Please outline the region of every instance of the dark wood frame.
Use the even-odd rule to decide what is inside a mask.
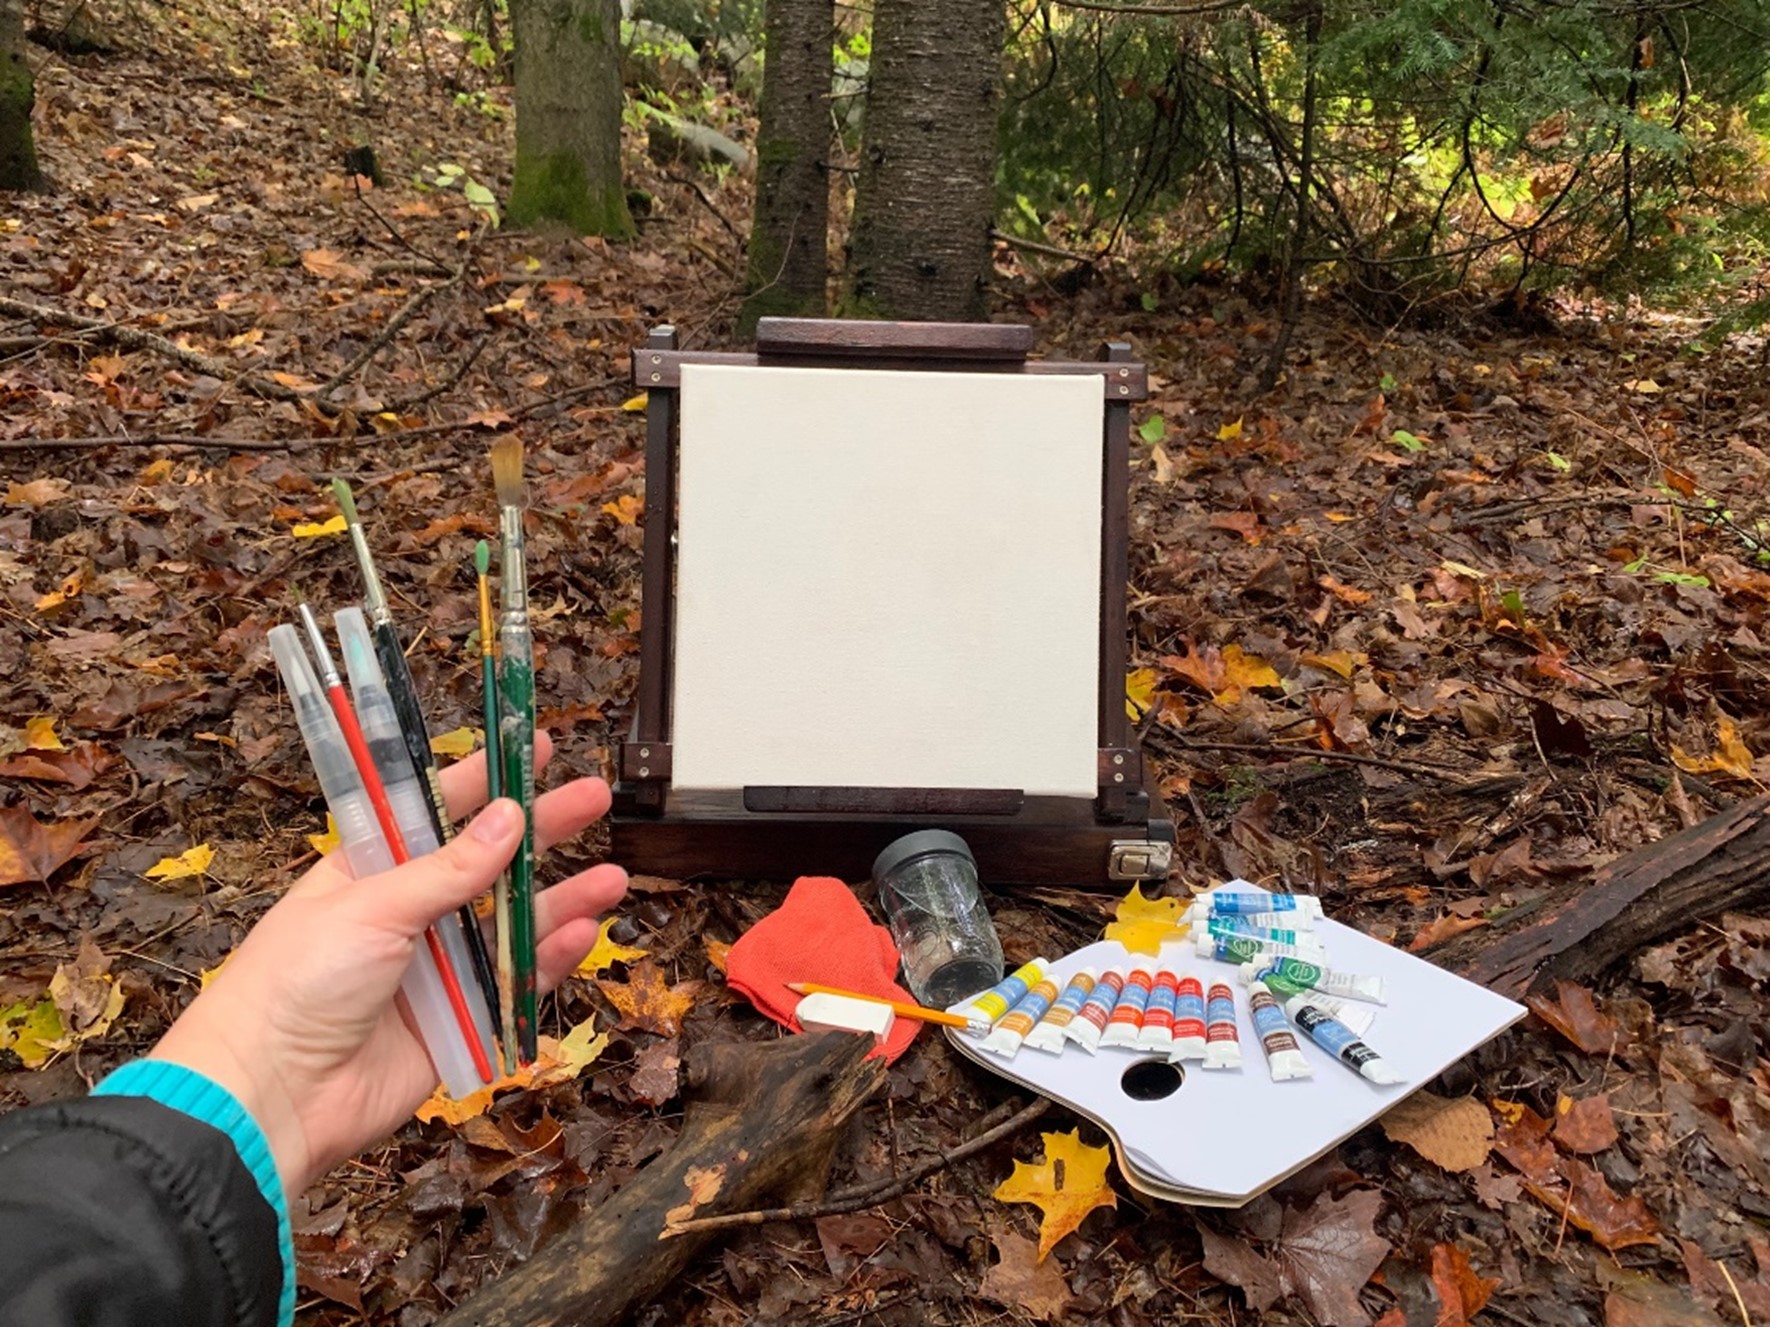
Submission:
[[[1080,883],[1106,879],[1115,845],[1154,844],[1163,871],[1174,828],[1158,796],[1146,786],[1142,755],[1129,734],[1124,699],[1127,654],[1128,502],[1130,406],[1148,394],[1147,374],[1126,343],[1108,342],[1094,362],[1031,360],[1032,328],[1018,325],[862,322],[814,319],[763,318],[754,353],[683,351],[671,326],[659,327],[633,355],[633,381],[648,392],[644,565],[639,687],[632,730],[618,751],[612,832],[615,857],[631,870],[679,878],[703,875],[766,878],[815,873],[864,878],[876,853],[894,837],[917,828],[943,827],[963,835],[977,857],[981,877],[992,883]],[[1090,374],[1104,377],[1098,792],[1094,799],[1024,796],[1017,790],[747,788],[739,792],[682,792],[671,787],[671,759],[678,401],[682,364],[848,367],[1026,374]]]

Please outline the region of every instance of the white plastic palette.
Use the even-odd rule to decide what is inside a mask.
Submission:
[[[1097,1123],[1110,1135],[1127,1182],[1149,1196],[1202,1205],[1238,1207],[1320,1156],[1525,1014],[1523,1006],[1332,920],[1315,925],[1335,970],[1383,977],[1388,998],[1364,1039],[1405,1081],[1377,1088],[1296,1033],[1315,1074],[1307,1079],[1273,1083],[1253,1025],[1238,966],[1196,957],[1190,940],[1165,947],[1159,965],[1196,974],[1207,988],[1215,980],[1227,981],[1235,989],[1243,1062],[1241,1070],[1205,1071],[1198,1062],[1185,1063],[1180,1086],[1160,1100],[1137,1100],[1126,1092],[1123,1079],[1133,1066],[1163,1059],[1150,1053],[1106,1048],[1091,1056],[1073,1043],[1057,1056],[1023,1048],[1012,1060],[979,1050],[977,1041],[951,1028],[947,1035],[957,1049],[986,1068],[1059,1101]],[[1107,941],[1090,946],[1054,962],[1050,974],[1060,988],[1078,968],[1156,966],[1148,956],[1130,956],[1120,943]]]

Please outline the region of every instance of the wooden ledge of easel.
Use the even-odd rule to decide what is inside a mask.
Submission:
[[[767,359],[782,356],[848,359],[912,358],[930,357],[1000,361],[1025,361],[1034,345],[1033,329],[1028,325],[927,322],[859,322],[837,319],[766,317],[759,320],[756,332],[756,352]]]
[[[870,357],[843,357],[798,352],[763,355],[748,352],[686,351],[650,346],[633,351],[631,364],[633,385],[646,391],[680,390],[684,365],[719,365],[731,367],[869,367],[884,371],[894,370],[1023,374],[1031,376],[1097,376],[1104,379],[1107,404],[1125,404],[1148,399],[1148,372],[1144,365],[1127,361],[1053,361],[953,356],[905,352]]]

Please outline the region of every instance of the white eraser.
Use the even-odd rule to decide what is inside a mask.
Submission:
[[[806,1032],[834,1030],[873,1034],[882,1044],[894,1026],[895,1012],[885,1004],[839,995],[815,993],[803,997],[795,1008],[795,1016]]]

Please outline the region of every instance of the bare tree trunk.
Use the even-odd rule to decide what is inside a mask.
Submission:
[[[620,149],[622,94],[619,48],[620,0],[512,0],[511,17],[515,48],[516,150],[513,185],[507,215],[520,226],[539,220],[563,221],[580,234],[624,236],[633,232],[622,183]]]
[[[35,152],[31,121],[34,98],[33,76],[25,50],[23,0],[0,0],[0,190],[42,190],[44,183]]]
[[[756,149],[757,187],[753,225],[749,241],[745,301],[739,323],[739,334],[749,336],[762,315],[822,315],[826,309],[829,180],[826,161],[833,132],[828,99],[832,83],[833,0],[767,0],[765,19],[765,66]]]
[[[999,70],[1004,30],[1003,0],[878,0],[875,10],[871,73],[850,250],[848,305],[853,313],[899,319],[968,320],[981,318],[991,247],[989,232],[994,215]]]

